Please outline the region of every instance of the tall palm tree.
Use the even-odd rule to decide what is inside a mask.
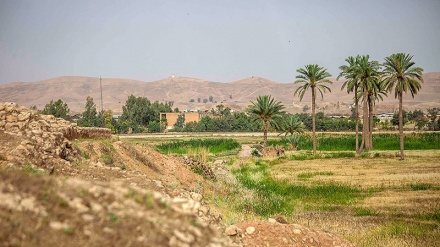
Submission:
[[[355,146],[356,154],[359,154],[359,101],[359,97],[358,97],[360,81],[356,72],[357,61],[359,58],[359,56],[355,57],[350,56],[345,60],[349,65],[343,65],[339,67],[341,71],[337,79],[338,81],[342,76],[346,79],[341,88],[342,91],[345,87],[347,89],[347,93],[354,92],[355,114]]]
[[[316,96],[317,89],[321,95],[322,100],[323,99],[323,95],[327,90],[331,93],[331,89],[325,85],[326,83],[331,84],[333,82],[326,78],[331,76],[325,68],[321,67],[316,64],[310,64],[305,66],[305,68],[301,68],[296,71],[300,74],[295,77],[298,79],[294,82],[295,84],[304,83],[295,90],[294,96],[298,95],[301,102],[305,93],[305,92],[311,89],[312,97],[312,128],[313,150],[313,154],[316,154],[316,123],[315,114],[316,102],[315,104]]]
[[[387,88],[390,92],[394,87],[395,96],[399,101],[399,124],[400,146],[400,159],[404,161],[404,146],[403,123],[403,93],[410,92],[412,97],[419,91],[423,82],[422,73],[423,73],[423,69],[419,67],[412,67],[416,64],[412,60],[413,56],[408,54],[402,53],[397,53],[385,58],[384,66],[384,70],[383,72],[385,76],[384,80]]]
[[[372,147],[372,135],[370,129],[370,119],[368,99],[368,93],[376,84],[379,80],[380,74],[380,64],[376,61],[369,61],[369,55],[358,56],[360,57],[357,60],[356,73],[360,81],[360,85],[359,89],[361,89],[363,101],[363,125],[362,142],[359,149],[359,154],[364,147],[368,151],[370,151]]]
[[[276,101],[269,95],[258,96],[256,103],[251,101],[252,104],[249,109],[249,112],[257,115],[261,119],[263,123],[264,139],[263,146],[265,147],[267,143],[267,134],[270,124],[276,124],[275,120],[283,115],[285,113],[283,112],[284,106],[278,101]]]

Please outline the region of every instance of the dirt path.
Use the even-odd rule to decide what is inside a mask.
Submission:
[[[252,149],[250,145],[243,144],[242,147],[242,148],[238,155],[239,158],[244,158],[251,157],[252,155]]]

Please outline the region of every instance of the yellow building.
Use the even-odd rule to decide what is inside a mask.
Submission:
[[[191,122],[199,122],[201,117],[200,118],[200,113],[196,112],[186,112],[182,113],[160,113],[160,121],[161,123],[164,122],[166,123],[166,129],[173,129],[175,124],[176,124],[177,120],[180,115],[183,115],[185,120],[184,119],[184,124]]]

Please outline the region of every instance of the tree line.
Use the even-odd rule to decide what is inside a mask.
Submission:
[[[422,77],[423,69],[419,67],[415,67],[415,62],[412,61],[413,56],[405,53],[395,53],[384,59],[385,60],[381,65],[378,61],[370,60],[369,55],[363,55],[351,56],[346,59],[346,64],[339,67],[340,71],[337,80],[342,77],[346,79],[342,85],[341,89],[354,94],[353,100],[355,105],[355,131],[356,139],[355,144],[356,154],[360,154],[363,150],[368,151],[373,149],[372,135],[373,129],[373,111],[375,102],[381,100],[394,90],[394,95],[398,100],[399,104],[398,117],[400,152],[400,160],[404,159],[403,111],[403,95],[409,92],[412,97],[420,90],[423,79]],[[326,69],[316,64],[310,64],[297,70],[297,74],[294,84],[302,84],[297,87],[294,94],[302,101],[303,97],[307,91],[311,91],[312,115],[312,130],[313,154],[316,154],[316,99],[318,92],[322,99],[325,92],[332,92],[327,85],[333,82],[329,80],[330,74]],[[266,125],[279,116],[282,112],[283,107],[280,102],[276,101],[269,96],[260,96],[255,104],[253,101],[254,111],[259,113],[264,126],[264,143],[266,143],[266,134],[267,130]],[[362,139],[359,144],[359,127],[360,123],[359,114],[359,104],[362,103]]]
[[[114,117],[112,110],[105,110],[100,112],[99,113],[92,97],[87,97],[84,111],[80,114],[73,116],[69,114],[70,110],[67,104],[60,99],[56,101],[50,101],[41,112],[43,114],[52,115],[56,117],[65,119],[69,121],[76,122],[78,126],[87,127],[101,127],[110,128],[115,133],[131,133],[154,132],[158,132],[162,131],[159,119],[160,112],[179,112],[178,108],[172,110],[173,102],[152,102],[145,97],[136,97],[130,94],[123,108],[122,116]],[[32,106],[31,109],[37,110],[36,106]]]
[[[236,112],[232,113],[227,109],[218,109],[217,115],[205,116],[198,122],[184,124],[183,116],[179,117],[173,131],[253,131],[264,130],[264,146],[267,140],[267,132],[274,129],[286,134],[301,132],[303,128],[312,129],[313,153],[316,154],[316,131],[337,131],[354,130],[356,137],[355,149],[357,154],[373,149],[372,134],[376,121],[373,114],[375,103],[394,91],[394,97],[398,100],[399,108],[397,116],[401,150],[400,157],[404,160],[404,143],[403,126],[405,121],[403,107],[403,97],[408,91],[412,97],[421,89],[423,68],[415,67],[411,55],[403,53],[397,53],[385,58],[383,64],[370,59],[369,55],[363,55],[351,56],[345,59],[346,64],[339,67],[340,71],[337,80],[344,78],[341,89],[353,94],[354,112],[354,122],[342,119],[327,119],[316,112],[316,98],[320,95],[323,99],[324,93],[331,92],[328,84],[333,84],[329,79],[331,75],[326,69],[316,64],[310,64],[297,70],[298,74],[294,83],[299,85],[293,93],[302,101],[306,92],[311,90],[311,104],[312,112],[310,117],[300,114],[292,115],[283,111],[284,106],[269,95],[259,96],[243,113]],[[82,118],[77,121],[80,126],[88,126],[111,127],[116,133],[143,132],[160,132],[166,124],[160,122],[160,112],[172,112],[172,102],[150,102],[147,98],[130,95],[124,107],[122,115],[116,120],[108,117],[112,113],[107,111],[98,113],[92,98],[88,97]],[[434,130],[438,127],[437,114],[438,108],[431,109],[433,118],[429,121],[420,116],[420,112],[415,111],[412,116],[419,130],[426,126]],[[67,105],[59,100],[48,104],[43,111],[61,117],[68,114]],[[360,104],[362,104],[362,122],[360,116]],[[362,130],[360,141],[359,134],[360,127]]]

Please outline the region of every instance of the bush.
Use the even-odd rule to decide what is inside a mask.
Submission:
[[[101,157],[101,158],[104,163],[104,164],[108,165],[113,164],[114,161],[112,156],[108,154],[103,154]]]

